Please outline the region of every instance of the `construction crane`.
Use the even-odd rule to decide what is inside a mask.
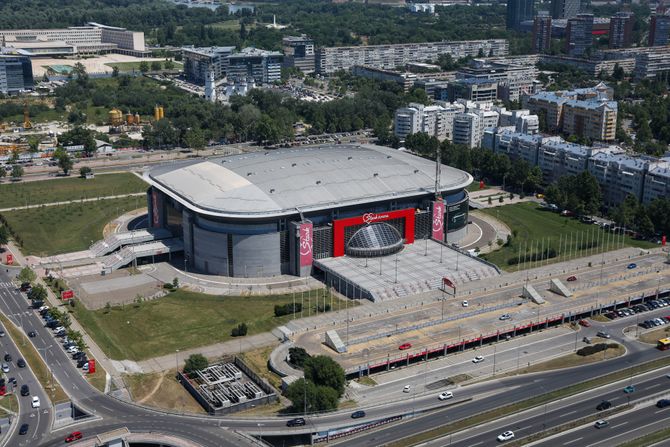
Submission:
[[[29,110],[27,102],[24,102],[24,115],[23,128],[26,129],[32,129],[33,126],[31,121],[30,120]]]

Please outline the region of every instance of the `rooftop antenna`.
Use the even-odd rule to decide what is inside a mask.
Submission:
[[[436,155],[435,188],[435,200],[442,200],[440,189],[441,166],[441,150],[438,144],[436,151]]]

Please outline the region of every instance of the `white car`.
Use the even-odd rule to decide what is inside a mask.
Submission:
[[[58,333],[65,330],[66,329],[62,326],[60,326],[53,329],[54,333]]]
[[[409,393],[411,390],[411,385],[405,385],[403,389],[404,394],[405,393]]]
[[[452,398],[453,398],[453,393],[450,391],[446,391],[439,394],[438,397],[439,400],[446,400]]]
[[[33,396],[32,398],[32,402],[31,404],[32,408],[39,408],[41,404],[38,396]]]
[[[483,356],[477,356],[471,361],[474,363],[479,363],[485,360]]]
[[[9,367],[7,363],[3,363],[1,368],[4,373],[8,373],[10,371]]]
[[[512,431],[505,431],[497,437],[497,439],[500,443],[501,442],[507,441],[513,439],[515,435],[514,434]]]
[[[67,350],[68,353],[73,354],[79,351],[77,346],[70,346]]]
[[[463,300],[462,303],[462,307],[468,307],[469,305],[469,304],[468,300]]]
[[[38,310],[40,312],[41,312],[45,311],[49,309],[49,306],[45,305],[41,306]]]

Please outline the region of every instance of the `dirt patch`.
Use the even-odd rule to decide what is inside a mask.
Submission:
[[[639,341],[641,342],[650,344],[655,345],[659,339],[666,338],[670,337],[670,327],[666,327],[658,329],[639,335]]]
[[[272,345],[243,352],[240,357],[254,372],[264,379],[277,390],[281,390],[281,377],[269,370],[268,365],[268,360],[270,357],[270,353],[275,349],[276,345]]]
[[[171,370],[164,373],[142,374],[134,374],[124,376],[124,380],[134,401],[143,405],[168,410],[182,412],[203,414],[206,412],[176,379],[175,374],[175,370]]]

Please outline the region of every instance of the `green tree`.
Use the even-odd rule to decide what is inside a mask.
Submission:
[[[286,390],[284,394],[292,403],[291,407],[293,412],[302,412],[304,411],[308,413],[333,410],[337,408],[338,402],[338,394],[334,389],[324,386],[318,386],[308,380],[301,378],[292,383]]]
[[[87,175],[92,173],[93,172],[91,168],[87,166],[85,166],[79,169],[79,173],[80,177],[85,178],[86,176]]]
[[[30,291],[27,295],[29,299],[36,301],[42,301],[46,300],[47,296],[47,290],[40,284],[36,284]]]
[[[165,70],[172,70],[176,67],[175,66],[174,62],[170,59],[166,59],[163,63]]]
[[[192,149],[198,151],[204,149],[206,143],[204,135],[202,131],[199,127],[195,127],[188,130],[185,135],[184,139],[187,146]]]
[[[192,354],[186,359],[184,369],[183,368],[184,373],[189,374],[193,372],[207,368],[209,364],[207,358],[200,354]]]
[[[11,174],[12,180],[16,180],[14,181],[20,180],[23,176],[24,175],[24,171],[23,167],[17,164],[14,164],[12,168]]]
[[[4,168],[5,167],[0,167],[0,179],[4,178],[5,176],[6,178],[7,172]]]
[[[72,159],[67,152],[63,148],[59,148],[54,155],[59,167],[63,170],[63,173],[67,176],[70,172],[73,167],[74,163]]]
[[[34,271],[28,267],[23,267],[17,276],[17,278],[20,282],[25,283],[31,283],[35,281],[37,277]]]
[[[290,347],[289,350],[289,356],[291,364],[301,368],[303,367],[306,360],[310,358],[310,356],[304,348],[300,347]]]
[[[29,150],[31,153],[35,153],[39,151],[39,139],[35,138],[30,138],[28,142],[29,146]]]
[[[344,393],[345,377],[344,371],[340,365],[331,358],[323,355],[320,355],[311,357],[304,362],[304,374],[306,379],[313,382],[316,386],[325,386],[331,388],[337,392],[338,399]]]
[[[160,61],[152,61],[151,64],[151,70],[154,71],[160,71],[162,67],[162,65]]]
[[[59,142],[63,147],[80,145],[84,146],[84,152],[90,155],[96,151],[96,145],[93,132],[92,131],[81,126],[75,126],[72,130],[65,132],[59,136]]]
[[[0,226],[0,245],[7,245],[9,240],[9,233],[6,227],[4,226]]]
[[[113,78],[117,78],[119,75],[119,70],[118,66],[113,66],[112,71],[112,76]]]
[[[139,69],[142,74],[143,72],[143,74],[148,72],[150,67],[147,61],[142,61],[139,66]]]

